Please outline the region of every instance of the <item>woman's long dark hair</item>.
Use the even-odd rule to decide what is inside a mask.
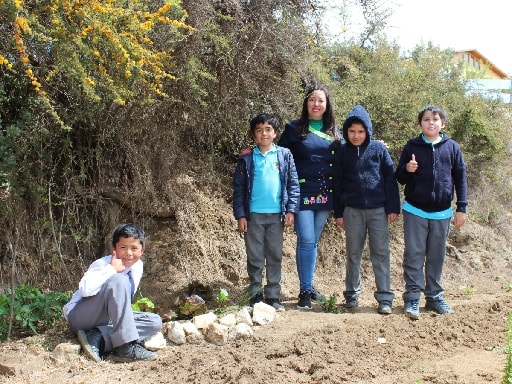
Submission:
[[[301,137],[305,138],[309,131],[308,99],[311,94],[315,91],[319,90],[324,92],[326,97],[326,109],[322,117],[323,123],[322,131],[328,134],[335,140],[339,141],[340,139],[338,132],[336,129],[335,122],[334,112],[333,108],[327,88],[321,85],[314,85],[307,89],[305,97],[303,101],[302,109],[298,124],[299,129],[298,133]]]

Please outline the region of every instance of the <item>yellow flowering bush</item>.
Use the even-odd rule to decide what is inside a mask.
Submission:
[[[0,36],[7,44],[0,46],[0,68],[14,69],[19,74],[24,74],[36,93],[43,97],[55,81],[66,79],[80,86],[80,93],[95,101],[110,100],[122,104],[134,97],[141,88],[158,95],[165,96],[164,82],[175,78],[172,71],[172,46],[156,46],[154,39],[156,32],[180,38],[194,29],[184,22],[188,16],[178,0],[144,1],[134,0],[128,8],[125,1],[109,0],[44,0],[40,1],[0,0],[0,23],[11,25],[12,36]],[[39,65],[43,61],[46,65]]]

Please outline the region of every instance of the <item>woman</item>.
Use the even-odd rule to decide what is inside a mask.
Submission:
[[[333,167],[335,156],[335,150],[340,146],[342,138],[339,130],[335,125],[334,113],[327,89],[321,86],[314,86],[307,91],[304,99],[300,118],[287,123],[284,131],[279,140],[278,145],[289,148],[293,155],[299,179],[301,196],[299,213],[295,216],[295,231],[297,236],[296,255],[297,268],[300,284],[300,290],[297,307],[301,309],[312,309],[311,301],[319,298],[320,294],[313,286],[314,274],[317,257],[318,243],[325,224],[333,207]]]

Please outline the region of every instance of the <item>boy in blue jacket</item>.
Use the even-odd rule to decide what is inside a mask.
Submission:
[[[446,126],[447,115],[443,109],[435,105],[427,105],[418,113],[418,120],[422,133],[416,137],[409,140],[403,149],[396,171],[396,177],[399,183],[405,186],[404,192],[405,200],[402,207],[404,223],[404,243],[403,274],[405,282],[405,290],[403,294],[405,316],[415,320],[419,318],[419,304],[421,292],[425,294],[426,302],[425,308],[441,314],[453,313],[452,308],[444,301],[444,290],[441,285],[442,271],[446,253],[446,245],[452,216],[455,228],[459,228],[466,222],[467,187],[466,167],[459,144],[440,131]],[[455,216],[452,209],[455,190],[457,199]]]
[[[344,297],[346,309],[358,307],[358,299],[361,291],[360,270],[365,241],[368,233],[370,257],[375,277],[376,290],[373,295],[378,303],[378,314],[391,314],[394,294],[391,290],[389,235],[389,224],[396,221],[400,212],[400,195],[394,172],[394,165],[385,145],[380,141],[372,140],[372,123],[367,110],[358,104],[348,114],[343,124],[343,135],[345,142],[337,152],[334,171],[334,215],[337,225],[345,230],[347,259]]]
[[[281,288],[281,271],[284,227],[291,227],[294,223],[294,215],[298,212],[300,195],[299,184],[294,161],[289,149],[274,145],[278,121],[272,114],[263,113],[254,117],[249,124],[256,145],[251,152],[240,156],[233,179],[233,212],[238,224],[238,229],[244,236],[247,258],[247,270],[250,282],[248,289],[251,306],[263,300],[280,312],[285,309],[280,300]],[[266,272],[266,285],[262,290],[262,277],[264,267]]]

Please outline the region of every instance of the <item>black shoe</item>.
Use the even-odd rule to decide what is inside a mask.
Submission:
[[[309,291],[300,291],[297,307],[299,309],[312,309],[311,298],[311,292]]]
[[[103,355],[105,342],[101,332],[98,328],[94,328],[86,331],[82,330],[78,330],[77,336],[83,351],[89,358],[96,362],[101,362]]]
[[[119,362],[149,361],[157,359],[157,353],[150,351],[145,348],[139,343],[134,341],[134,342],[124,344],[120,346],[115,348],[112,354],[112,360]]]
[[[255,304],[260,302],[264,300],[264,298],[263,293],[260,292],[255,294],[250,298],[249,303],[251,307],[254,307]]]
[[[277,299],[265,299],[265,303],[273,307],[277,312],[281,312],[285,311],[285,307],[282,304],[280,300],[280,299],[275,298]]]
[[[350,299],[345,301],[347,302],[344,305],[345,308],[348,309],[353,309],[358,307],[358,300],[356,299]]]
[[[442,299],[437,300],[427,299],[425,305],[425,309],[429,311],[434,311],[438,313],[439,314],[449,314],[454,312],[452,308]]]
[[[392,303],[388,301],[381,301],[378,306],[378,313],[381,314],[387,315],[392,313]]]
[[[324,297],[326,296],[322,295],[313,285],[311,292],[311,300],[315,302],[321,301],[326,298]]]

